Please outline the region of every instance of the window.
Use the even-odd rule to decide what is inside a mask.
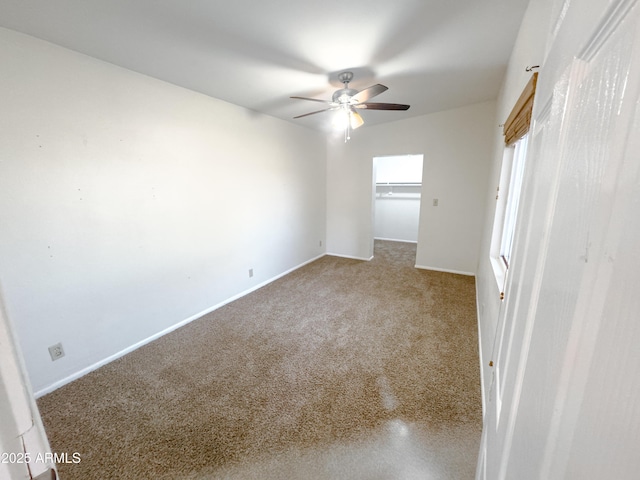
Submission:
[[[491,246],[490,258],[500,291],[504,292],[506,274],[510,264],[516,226],[518,208],[524,175],[528,133],[530,125],[538,73],[534,73],[513,108],[504,126],[505,146],[499,187],[498,192]]]
[[[516,142],[511,167],[510,178],[506,195],[506,202],[504,214],[504,219],[502,227],[500,249],[500,257],[508,269],[510,259],[516,223],[518,206],[522,187],[528,136],[525,136]]]

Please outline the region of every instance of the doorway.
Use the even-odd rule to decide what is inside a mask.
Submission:
[[[420,225],[420,207],[422,192],[423,164],[423,154],[418,154],[377,156],[373,158],[373,178],[375,189],[372,208],[373,228],[373,240],[412,243],[417,245],[418,241]]]

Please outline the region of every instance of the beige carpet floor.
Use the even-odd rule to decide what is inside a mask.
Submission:
[[[374,260],[368,262],[326,256],[143,347],[38,400],[53,451],[82,454],[80,464],[59,464],[61,480],[122,479],[395,479],[473,479],[481,432],[481,407],[474,277],[415,269],[415,244],[376,241]]]

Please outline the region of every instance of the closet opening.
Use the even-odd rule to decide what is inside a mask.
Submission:
[[[420,207],[422,191],[423,171],[423,154],[418,154],[378,156],[373,158],[373,171],[375,190],[372,209],[373,219],[373,240],[413,243],[417,245],[420,222]]]

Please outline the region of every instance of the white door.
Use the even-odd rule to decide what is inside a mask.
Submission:
[[[55,478],[53,459],[36,404],[26,380],[26,374],[17,349],[10,325],[4,313],[2,301],[0,297],[0,478],[8,480],[24,480],[34,478]]]
[[[491,404],[493,424],[485,427],[487,451],[483,466],[489,479],[636,479],[640,470],[640,293],[640,9],[637,0],[604,1],[578,0],[559,3],[553,47],[540,73],[524,190],[506,295],[501,314],[499,342]]]

